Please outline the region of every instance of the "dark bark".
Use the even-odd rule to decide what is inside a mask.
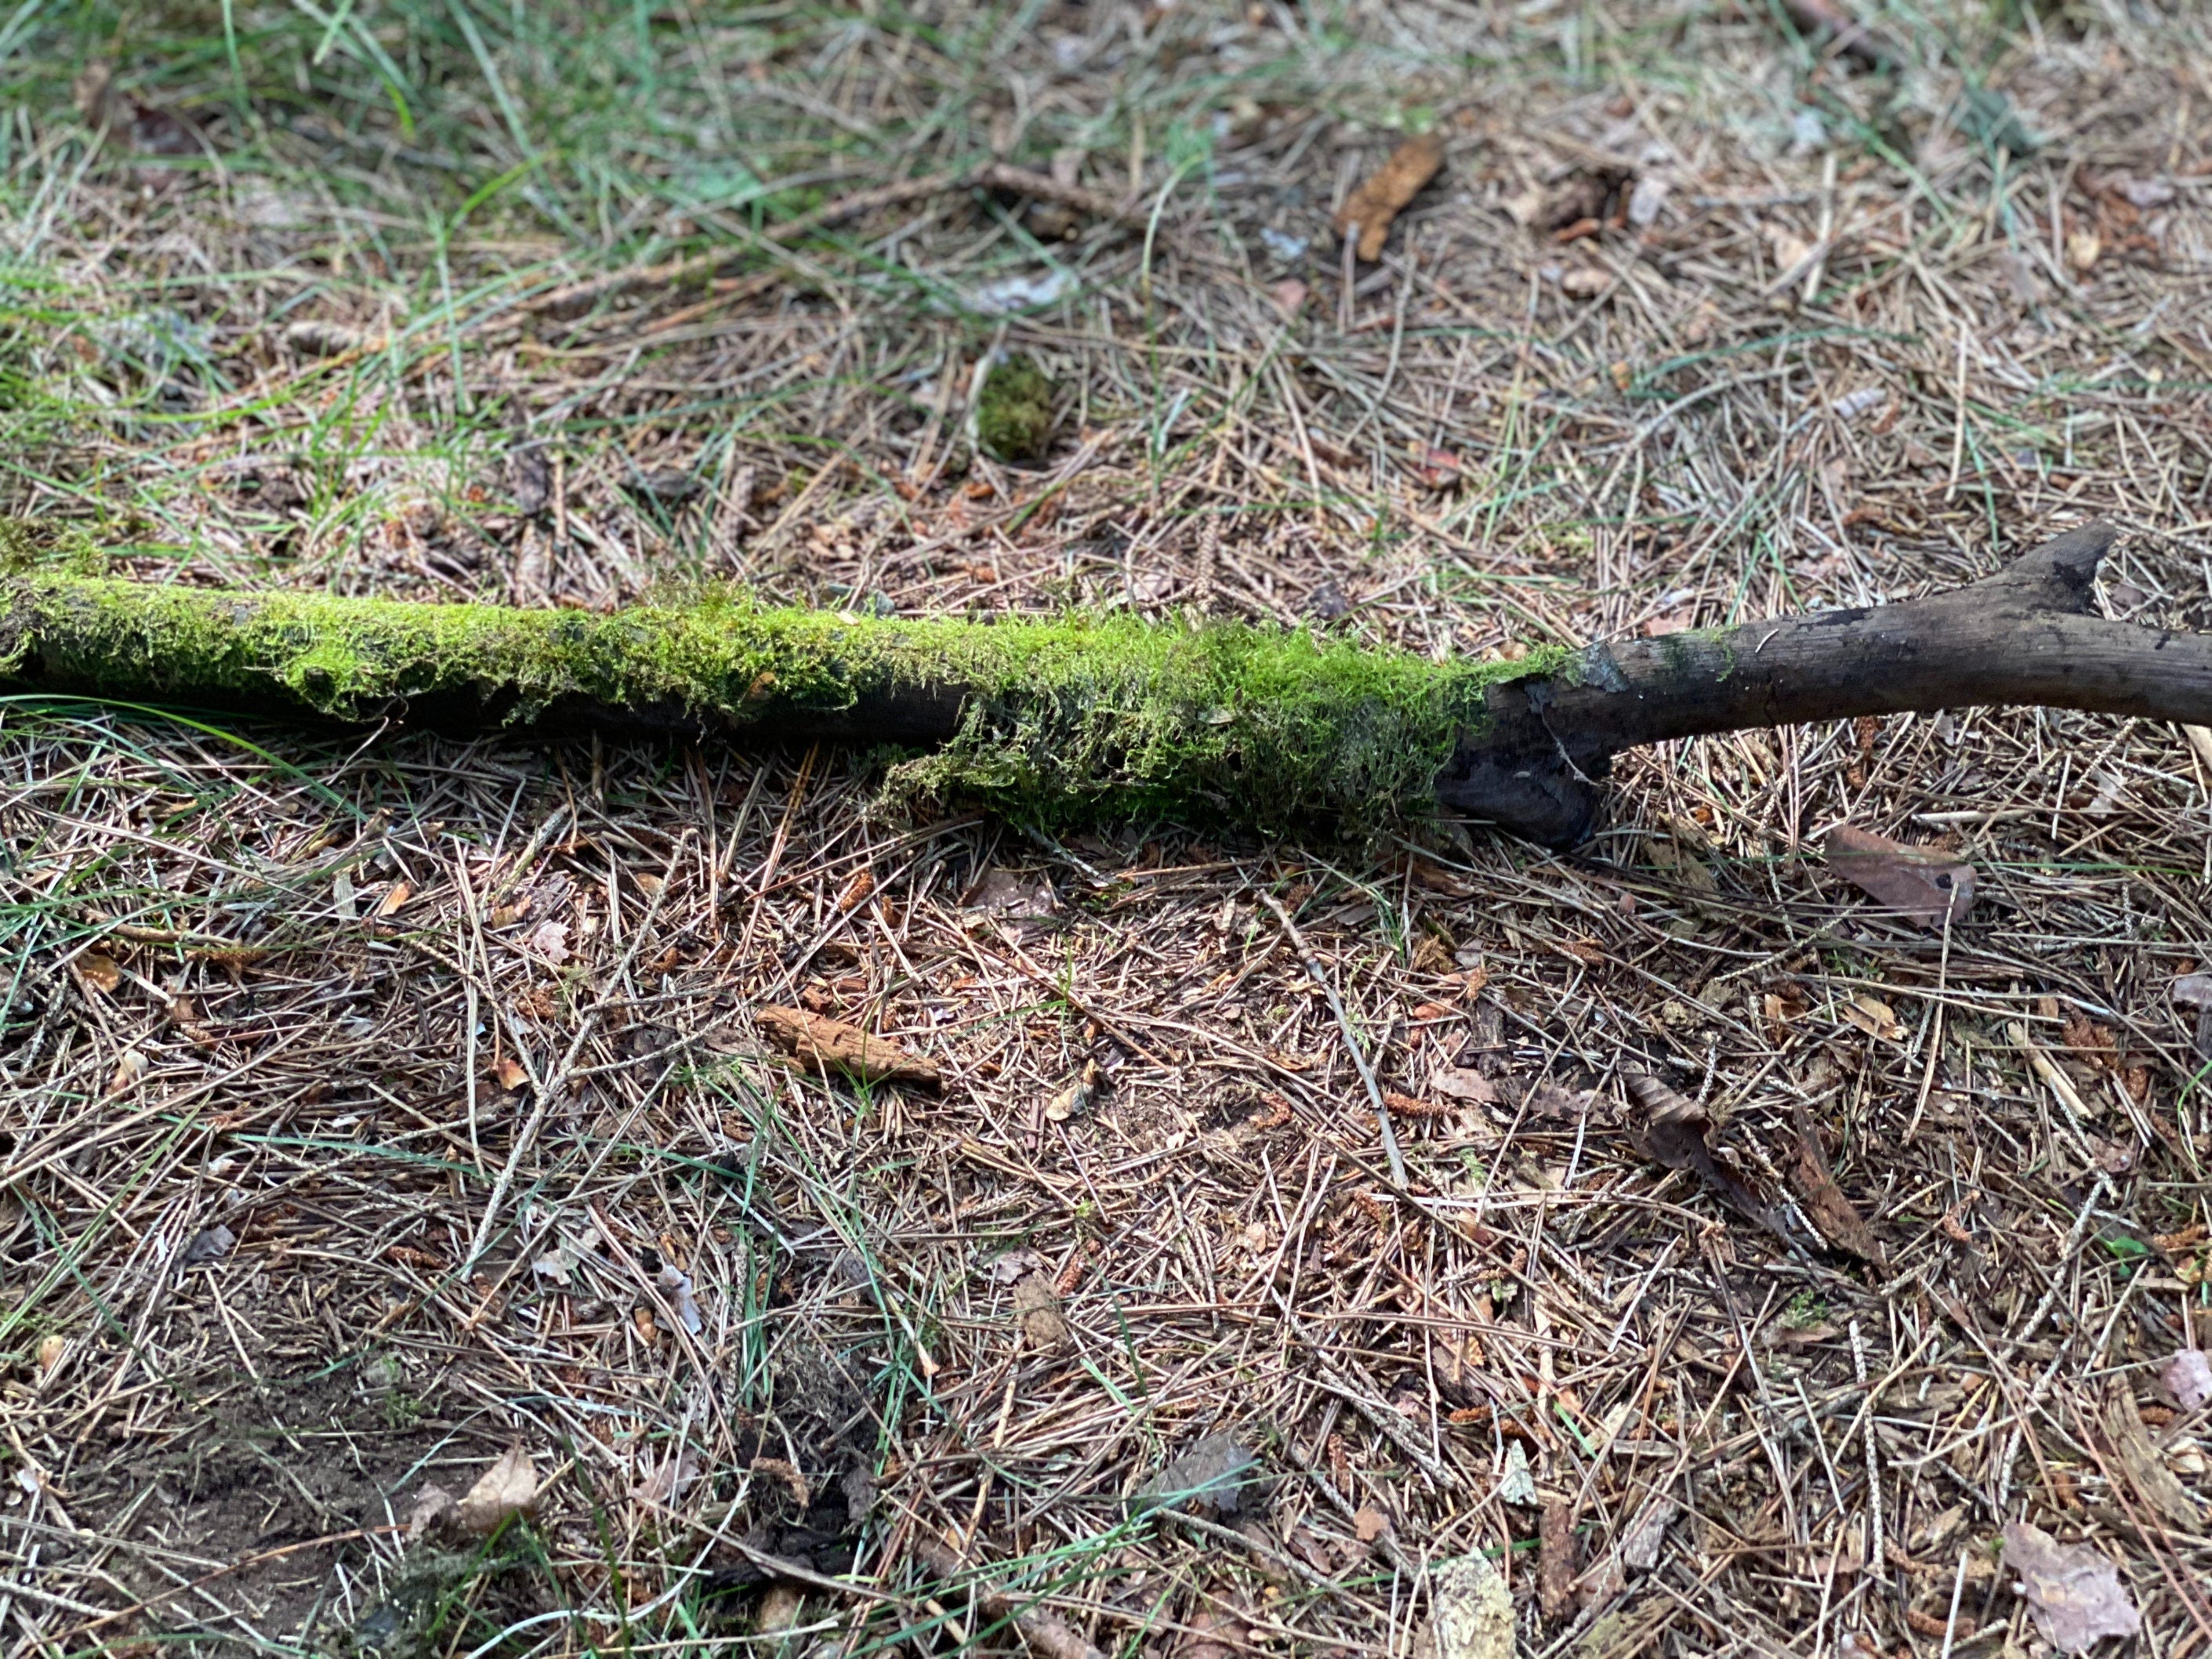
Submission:
[[[2212,636],[2142,627],[2094,617],[2094,574],[2118,532],[2095,523],[2057,537],[1984,580],[1915,600],[1588,647],[1567,673],[1493,687],[1489,724],[1466,737],[1437,783],[1439,802],[1540,842],[1569,845],[1589,832],[1602,798],[1601,782],[1613,753],[1664,739],[1790,723],[1984,705],[2040,705],[2212,725]]]

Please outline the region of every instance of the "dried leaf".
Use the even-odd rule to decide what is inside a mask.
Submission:
[[[417,1540],[430,1528],[453,1510],[455,1500],[451,1493],[435,1483],[426,1483],[420,1490],[409,1516],[405,1536],[410,1542]]]
[[[1497,1091],[1492,1081],[1475,1070],[1457,1066],[1439,1066],[1431,1072],[1428,1081],[1431,1092],[1455,1100],[1474,1104],[1491,1104],[1497,1100]]]
[[[1515,1650],[1515,1609],[1510,1592],[1497,1568],[1483,1555],[1476,1553],[1432,1564],[1430,1568],[1431,1613],[1414,1650],[1425,1659],[1513,1659]]]
[[[2105,1636],[2130,1637],[2139,1630],[2142,1619],[2112,1562],[2099,1552],[2082,1546],[2060,1546],[2050,1534],[2026,1522],[2012,1522],[2003,1527],[2004,1564],[2021,1576],[2015,1590],[2026,1600],[2043,1637],[2063,1652],[2082,1652]]]
[[[1372,1506],[1363,1506],[1353,1516],[1354,1531],[1362,1544],[1371,1544],[1392,1528],[1389,1516]]]
[[[192,1266],[219,1260],[228,1253],[237,1242],[237,1235],[226,1225],[217,1224],[196,1234],[181,1252],[179,1259],[181,1265]]]
[[[1132,1514],[1141,1515],[1162,1509],[1193,1510],[1201,1514],[1233,1515],[1261,1479],[1254,1455],[1231,1434],[1215,1433],[1201,1437],[1173,1458],[1133,1496]]]
[[[1902,1042],[1907,1034],[1892,1006],[1878,999],[1861,994],[1840,1006],[1840,1011],[1848,1021],[1870,1036],[1893,1042]]]
[[[389,918],[404,905],[411,895],[411,887],[407,882],[401,881],[394,884],[378,905],[376,915],[379,919]]]
[[[85,985],[101,993],[112,995],[118,989],[122,980],[121,969],[113,959],[103,953],[88,952],[76,958],[75,966],[77,975]]]
[[[1646,1073],[1624,1072],[1625,1085],[1640,1113],[1640,1121],[1632,1117],[1629,1127],[1630,1140],[1644,1156],[1667,1167],[1694,1174],[1740,1213],[1793,1246],[1796,1242],[1740,1176],[1720,1163],[1706,1139],[1711,1121],[1703,1109]]]
[[[1015,1283],[1012,1292],[1014,1311],[1027,1346],[1042,1352],[1051,1352],[1065,1345],[1071,1331],[1060,1311],[1062,1301],[1052,1281],[1042,1273],[1031,1273]]]
[[[129,1049],[120,1054],[105,1091],[110,1099],[126,1091],[137,1085],[149,1069],[149,1063],[143,1054],[136,1049]]]
[[[999,867],[988,870],[973,884],[960,901],[962,908],[1015,920],[1041,918],[1053,914],[1060,907],[1049,880],[1042,875],[1027,875]]]
[[[2162,1370],[2160,1381],[2166,1395],[2182,1411],[2191,1411],[2212,1402],[2212,1363],[2201,1350],[2189,1349],[2177,1352]]]
[[[703,1322],[696,1298],[690,1277],[672,1266],[664,1265],[655,1282],[668,1294],[671,1304],[687,1332],[696,1336],[703,1330]]]
[[[865,1081],[907,1080],[934,1086],[943,1083],[943,1072],[935,1060],[865,1032],[852,1024],[799,1009],[769,1006],[756,1010],[755,1019],[761,1030],[808,1068],[827,1074],[834,1070]]]
[[[1789,1168],[1790,1182],[1814,1225],[1831,1246],[1879,1265],[1885,1258],[1879,1242],[1866,1222],[1835,1183],[1826,1154],[1812,1126],[1801,1110],[1796,1115],[1796,1142]]]
[[[1090,1104],[1097,1091],[1100,1073],[1097,1062],[1086,1060],[1081,1074],[1048,1101],[1043,1109],[1046,1120],[1054,1122],[1066,1122]]]
[[[1973,904],[1975,877],[1970,866],[1938,849],[1906,844],[1845,823],[1832,829],[1824,847],[1827,863],[1888,909],[1935,930],[1963,921]]]
[[[1360,184],[1337,214],[1333,223],[1340,238],[1358,234],[1358,258],[1370,263],[1379,258],[1393,221],[1439,170],[1445,153],[1442,138],[1432,133],[1411,137],[1399,145],[1379,170]]]
[[[1043,1271],[1049,1266],[1046,1258],[1036,1249],[1024,1248],[1013,1250],[993,1261],[990,1270],[993,1278],[1001,1284],[1013,1284],[1031,1274]]]
[[[568,926],[566,922],[550,920],[541,923],[526,937],[526,948],[556,968],[562,965],[569,959]]]
[[[527,1449],[520,1445],[511,1445],[454,1505],[455,1520],[467,1531],[480,1536],[490,1534],[508,1518],[528,1509],[538,1497],[538,1479]]]
[[[1503,1501],[1515,1505],[1531,1506],[1537,1501],[1537,1494],[1526,1450],[1518,1439],[1507,1442],[1504,1461],[1497,1494]]]

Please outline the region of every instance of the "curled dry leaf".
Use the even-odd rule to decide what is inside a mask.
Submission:
[[[513,1516],[528,1510],[538,1496],[538,1478],[528,1451],[521,1445],[511,1445],[454,1505],[454,1518],[465,1530],[477,1535],[488,1535]]]
[[[1415,1644],[1420,1659],[1511,1659],[1515,1652],[1515,1609],[1510,1592],[1495,1565],[1478,1553],[1434,1564],[1430,1569],[1431,1617]]]
[[[1692,1173],[1740,1213],[1792,1245],[1797,1242],[1741,1177],[1720,1161],[1706,1139],[1711,1122],[1703,1109],[1646,1073],[1624,1072],[1624,1082],[1638,1110],[1631,1118],[1629,1133],[1632,1143],[1644,1156],[1668,1168]]]
[[[1439,170],[1444,155],[1443,139],[1432,133],[1411,137],[1399,145],[1380,169],[1360,184],[1335,216],[1334,227],[1340,237],[1358,236],[1358,257],[1370,263],[1379,258],[1393,221]]]
[[[410,885],[404,880],[394,884],[377,906],[376,915],[380,920],[391,917],[406,903],[412,892]]]
[[[2212,1363],[2201,1350],[2187,1349],[2176,1353],[2162,1371],[2160,1379],[2165,1393],[2179,1408],[2191,1412],[2212,1402]]]
[[[1859,1212],[1835,1183],[1825,1152],[1809,1120],[1800,1109],[1795,1117],[1796,1143],[1789,1170],[1790,1182],[1814,1227],[1831,1246],[1879,1265],[1885,1259],[1879,1241]]]
[[[1974,902],[1975,884],[1972,867],[1940,849],[1903,843],[1845,823],[1832,828],[1824,843],[1826,863],[1887,908],[1934,930],[1963,921]]]
[[[2012,1522],[2003,1527],[2004,1564],[2019,1576],[2018,1588],[2044,1638],[2063,1652],[2083,1652],[2105,1636],[2130,1637],[2140,1629],[2141,1617],[2112,1562],[2099,1552],[2083,1546],[2061,1546],[2048,1534],[2026,1522]]]
[[[825,1074],[836,1071],[864,1081],[905,1080],[932,1085],[942,1085],[943,1073],[936,1061],[889,1041],[874,1036],[847,1023],[794,1008],[769,1006],[756,1010],[756,1022],[764,1035],[791,1053],[802,1066]]]
[[[1079,1077],[1048,1099],[1043,1110],[1048,1121],[1066,1122],[1088,1106],[1097,1092],[1100,1073],[1096,1061],[1087,1060]]]

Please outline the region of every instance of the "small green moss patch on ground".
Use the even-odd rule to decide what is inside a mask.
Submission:
[[[1017,356],[996,363],[985,375],[976,404],[977,441],[988,453],[1001,460],[1018,462],[1035,459],[1045,451],[1054,427],[1055,387],[1051,379],[1028,357]]]

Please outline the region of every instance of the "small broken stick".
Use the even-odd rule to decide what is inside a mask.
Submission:
[[[1337,213],[1333,224],[1341,238],[1357,237],[1358,258],[1370,263],[1378,259],[1395,218],[1439,170],[1445,153],[1442,139],[1435,134],[1425,134],[1407,139],[1395,149],[1382,168],[1362,182]]]
[[[1826,1153],[1808,1117],[1800,1109],[1793,1118],[1797,1143],[1787,1172],[1808,1219],[1830,1245],[1880,1266],[1886,1260],[1880,1242],[1864,1219],[1835,1182]]]
[[[827,1074],[834,1071],[863,1081],[909,1081],[938,1087],[943,1084],[943,1070],[935,1060],[844,1022],[793,1008],[769,1005],[755,1010],[755,1021],[761,1030],[792,1054],[803,1066]]]

